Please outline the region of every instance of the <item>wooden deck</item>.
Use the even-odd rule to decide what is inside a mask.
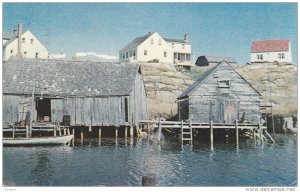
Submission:
[[[181,121],[161,121],[161,119],[155,121],[151,120],[145,120],[139,121],[139,125],[140,127],[144,125],[148,126],[146,127],[152,126],[153,128],[157,128],[159,132],[158,135],[158,141],[160,141],[161,137],[161,130],[164,129],[181,129],[181,136],[182,144],[184,144],[184,141],[189,141],[190,144],[192,144],[193,138],[193,134],[192,134],[194,129],[209,129],[210,131],[210,142],[212,146],[213,144],[213,130],[216,129],[233,129],[235,130],[236,138],[236,144],[238,147],[239,143],[239,131],[242,130],[248,130],[251,132],[253,139],[257,139],[261,141],[262,142],[271,140],[274,144],[275,142],[274,140],[271,136],[267,131],[267,127],[263,126],[260,124],[236,123],[232,124],[218,123],[211,122],[207,123],[191,122],[192,121],[187,122]]]

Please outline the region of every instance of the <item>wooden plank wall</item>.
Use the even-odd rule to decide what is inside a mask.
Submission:
[[[29,96],[11,95],[3,94],[2,99],[2,108],[3,116],[2,114],[3,122],[4,124],[9,123],[13,123],[18,122],[22,120],[25,120],[26,116],[26,114],[29,110],[30,113],[31,105],[31,97]],[[37,115],[36,110],[34,110],[33,119],[35,122]],[[26,106],[23,104],[27,102]]]
[[[147,104],[146,92],[145,90],[144,83],[142,77],[142,75],[138,74],[136,77],[134,86],[131,94],[130,95],[130,106],[132,107],[130,111],[131,111],[132,115],[131,114],[132,119],[132,123],[137,125],[139,120],[143,120],[148,119]]]
[[[234,71],[231,67],[224,63],[219,66],[214,73],[207,78],[205,82],[192,93],[189,98],[189,113],[193,120],[197,122],[209,122],[210,118],[209,116],[211,108],[209,102],[214,101],[218,102],[222,100],[235,100],[239,102],[239,117],[241,117],[245,111],[246,116],[246,120],[248,120],[252,123],[257,123],[260,119],[261,116],[260,111],[260,97],[258,93]],[[224,88],[218,88],[218,80],[226,80],[230,80],[230,89]],[[221,110],[216,110],[219,108],[213,107],[212,112],[213,119],[220,120],[220,118],[215,118],[223,115],[219,114]],[[215,106],[219,104],[215,103]]]

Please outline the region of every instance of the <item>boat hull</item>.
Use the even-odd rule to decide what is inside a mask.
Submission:
[[[66,144],[71,141],[74,137],[74,135],[65,135],[63,136],[49,137],[37,138],[39,137],[27,138],[3,138],[3,145],[42,145],[62,145]]]

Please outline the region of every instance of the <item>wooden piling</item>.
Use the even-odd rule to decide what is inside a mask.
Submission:
[[[66,128],[63,128],[64,135],[66,135],[66,130],[67,132]]]
[[[70,134],[70,128],[67,128],[67,132],[69,136]]]
[[[129,128],[125,127],[125,139],[127,139],[127,132],[128,130],[127,129]]]
[[[83,142],[84,137],[83,130],[81,127],[81,142]]]
[[[210,121],[210,139],[211,147],[213,147],[213,121]]]
[[[183,132],[183,120],[181,120],[181,137],[182,145],[184,144],[184,140],[183,137],[184,139]]]
[[[238,120],[235,121],[236,137],[236,145],[239,146],[239,135],[238,124]]]
[[[159,121],[158,130],[159,128],[158,133],[158,142],[160,142],[161,138],[161,117],[159,117]]]
[[[56,125],[53,129],[54,135],[55,137],[56,135],[57,129]]]
[[[253,137],[253,138],[256,143],[256,138],[255,131],[256,130],[252,129]]]
[[[118,139],[118,127],[116,127],[115,134],[115,138]]]
[[[151,175],[142,176],[142,186],[155,186],[156,180],[156,175],[154,174],[149,174]]]
[[[263,136],[263,132],[262,131],[260,122],[258,122],[258,127],[260,135],[261,141],[263,144],[263,138],[264,140]]]
[[[100,140],[101,138],[101,133],[102,135],[101,130],[102,132],[101,128],[101,126],[98,131],[99,137]]]
[[[134,127],[130,126],[130,136],[132,139],[133,135],[133,128]]]

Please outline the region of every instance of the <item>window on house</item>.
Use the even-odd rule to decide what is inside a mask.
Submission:
[[[284,59],[285,58],[285,54],[283,53],[278,53],[278,58],[280,59]]]
[[[150,44],[154,44],[154,40],[152,38],[150,42],[152,43]]]
[[[123,52],[122,56],[124,60],[125,58],[125,54]]]
[[[128,58],[128,52],[126,52],[126,58]]]
[[[218,87],[221,88],[230,88],[230,80],[222,80],[218,81]]]
[[[33,44],[34,39],[31,39],[31,44]]]
[[[147,56],[147,50],[144,50],[144,55]]]
[[[257,54],[257,60],[263,60],[263,55],[261,54]]]
[[[182,44],[182,49],[185,49],[185,44]]]
[[[24,52],[24,55],[28,54],[26,53],[28,52]]]
[[[38,58],[39,57],[39,53],[35,53],[35,58]]]
[[[135,51],[133,51],[133,55],[134,59],[136,59],[136,55]]]
[[[10,53],[13,53],[13,50],[10,50]]]
[[[22,38],[22,43],[25,43],[25,38]]]
[[[167,57],[167,52],[164,52],[164,57]]]

